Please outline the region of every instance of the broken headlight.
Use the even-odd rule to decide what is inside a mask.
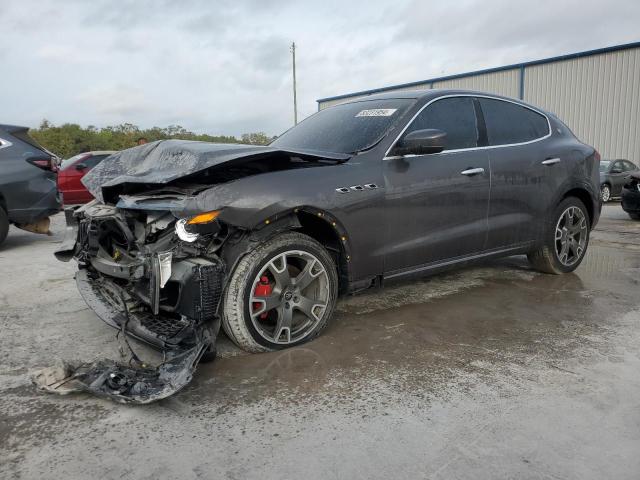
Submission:
[[[195,216],[188,219],[181,219],[176,222],[175,227],[176,234],[180,240],[191,243],[197,240],[201,234],[208,235],[218,233],[220,226],[216,220],[221,211],[210,211]]]

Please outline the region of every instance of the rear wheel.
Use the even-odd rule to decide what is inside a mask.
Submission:
[[[528,259],[535,268],[545,273],[556,274],[568,273],[576,269],[583,260],[589,241],[590,226],[588,213],[582,201],[574,197],[569,197],[559,203],[545,227],[545,236],[543,246],[537,250],[528,254]]]
[[[223,298],[222,325],[228,336],[240,347],[248,351],[257,352],[281,349],[301,344],[314,338],[323,330],[332,314],[337,299],[338,283],[337,269],[332,258],[323,246],[308,236],[295,232],[288,232],[276,236],[264,243],[241,259],[232,274]]]
[[[611,197],[611,189],[609,185],[604,183],[601,187],[601,198],[603,203],[610,201]]]
[[[0,244],[2,244],[6,238],[8,234],[9,228],[9,221],[8,216],[6,212],[3,207],[0,207]]]

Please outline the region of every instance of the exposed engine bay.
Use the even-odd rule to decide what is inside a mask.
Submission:
[[[75,278],[79,292],[89,307],[107,324],[117,329],[123,361],[99,360],[94,362],[62,361],[35,374],[33,380],[41,390],[56,393],[84,391],[125,403],[148,403],[171,395],[188,384],[202,355],[215,356],[215,343],[220,327],[219,305],[228,273],[238,259],[260,241],[260,226],[254,227],[255,219],[269,216],[269,209],[282,212],[286,205],[270,202],[268,195],[259,196],[258,208],[246,209],[243,192],[232,187],[239,178],[250,179],[272,172],[338,164],[346,159],[294,152],[284,152],[266,147],[216,145],[199,142],[164,141],[129,149],[109,157],[83,178],[83,182],[98,199],[75,210],[66,209],[67,233],[64,243],[55,254],[60,261],[76,260],[79,268]],[[163,352],[163,360],[158,366],[150,366],[141,361],[126,340],[127,334]],[[278,231],[280,219],[275,214],[267,222],[270,231]],[[282,228],[299,227],[294,217],[285,219]]]
[[[169,213],[127,211],[94,202],[76,210],[66,212],[69,231],[68,243],[56,253],[60,260],[76,259],[80,267],[76,280],[79,291],[86,302],[105,322],[118,330],[121,343],[128,334],[163,351],[165,360],[157,368],[149,367],[141,363],[126,341],[121,351],[130,357],[126,365],[105,359],[92,365],[67,363],[41,375],[40,386],[49,391],[57,389],[62,381],[66,390],[70,389],[69,379],[76,390],[88,391],[124,402],[146,403],[171,395],[190,381],[191,373],[204,353],[212,350],[219,327],[217,311],[225,274],[223,263],[214,253],[220,243],[206,234],[201,242],[183,243],[174,233],[176,219]],[[210,234],[219,233],[220,225],[215,223],[204,228]]]

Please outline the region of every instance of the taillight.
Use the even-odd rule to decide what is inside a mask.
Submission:
[[[28,162],[35,166],[36,166],[44,170],[57,171],[57,166],[53,157],[47,156],[43,156],[41,157],[31,157],[26,160]]]

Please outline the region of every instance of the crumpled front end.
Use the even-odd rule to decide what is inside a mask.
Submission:
[[[207,231],[200,241],[186,242],[179,239],[175,232],[176,218],[168,211],[128,210],[93,202],[75,211],[67,210],[67,238],[55,255],[65,262],[75,257],[80,268],[76,275],[78,289],[85,301],[104,322],[117,329],[123,352],[129,351],[127,364],[104,359],[88,365],[75,362],[62,363],[38,373],[34,380],[41,389],[52,392],[86,391],[122,402],[146,403],[167,397],[187,385],[203,353],[212,351],[219,327],[218,308],[225,280],[225,266],[215,252],[220,243],[211,240],[223,233],[219,224],[212,222],[204,227]],[[137,357],[126,341],[125,333],[163,351],[164,361],[156,367],[145,366]]]

